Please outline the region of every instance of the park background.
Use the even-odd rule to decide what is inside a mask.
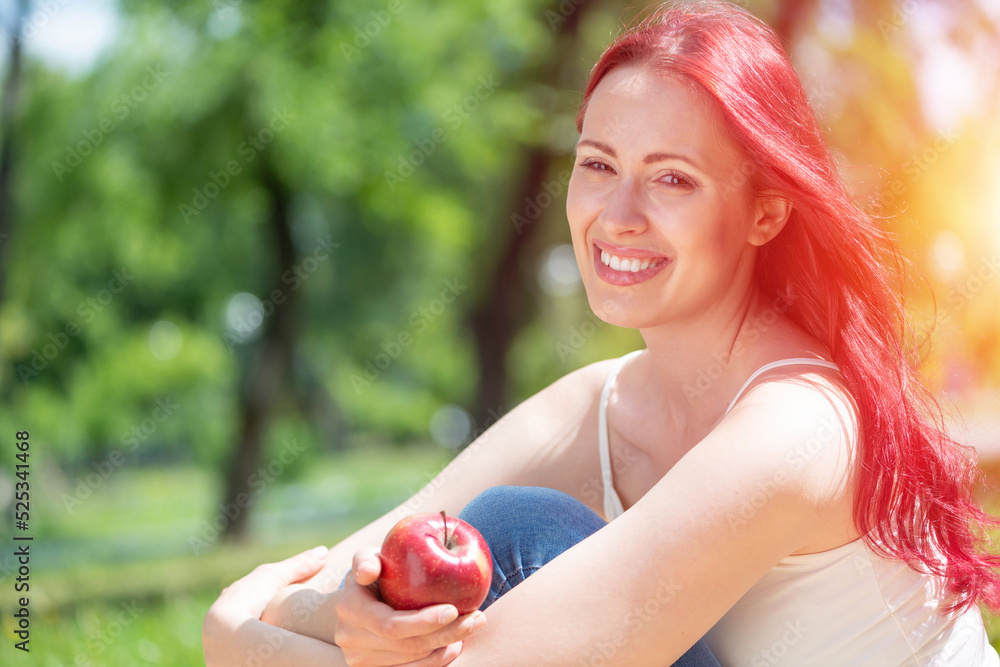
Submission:
[[[526,397],[574,368],[640,347],[638,334],[602,323],[590,314],[568,242],[563,199],[576,136],[573,119],[588,69],[635,6],[624,1],[544,0],[201,1],[3,0],[0,71],[0,505],[4,515],[0,563],[2,665],[195,665],[201,662],[200,623],[219,589],[255,566],[319,543],[330,544],[422,487],[468,440]],[[1000,4],[995,0],[762,0],[743,3],[779,30],[853,190],[897,236],[912,269],[910,304],[927,369],[961,439],[978,446],[987,474],[1000,472],[1000,73]],[[16,432],[31,432],[31,654],[13,650],[13,494]]]

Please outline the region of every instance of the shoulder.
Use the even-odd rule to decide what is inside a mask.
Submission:
[[[856,407],[838,371],[831,368],[808,365],[794,365],[770,370],[755,381],[741,396],[725,419],[745,421],[767,420],[771,428],[780,428],[795,432],[813,429],[817,423],[835,423],[837,429],[846,435],[857,429]]]
[[[762,473],[787,477],[789,484],[814,503],[823,504],[842,499],[853,486],[854,459],[859,436],[859,430],[856,406],[837,371],[821,367],[795,366],[775,370],[766,374],[743,395],[717,428],[729,433],[740,433],[754,442],[754,451],[758,465],[749,467]]]
[[[584,428],[591,420],[596,424],[598,402],[605,378],[614,367],[618,359],[611,359],[589,364],[558,379],[526,399],[494,422],[483,435],[483,442],[497,435],[506,443],[530,443],[532,447],[558,447],[560,442],[565,444],[568,432]],[[478,448],[478,444],[474,442],[470,449]]]
[[[468,491],[461,497],[467,502],[487,488],[498,485],[543,486],[557,489],[578,497],[593,485],[592,479],[599,479],[597,437],[597,405],[605,376],[614,367],[615,359],[588,365],[563,376],[498,418],[470,444],[454,461],[452,470],[462,470],[462,475],[453,475],[447,469],[442,475],[459,482]]]
[[[619,359],[613,358],[592,363],[571,372],[558,379],[525,401],[525,404],[530,404],[549,409],[561,409],[572,408],[577,410],[587,407],[598,400],[606,378],[613,370]]]
[[[746,540],[744,548],[772,550],[775,562],[790,554],[821,551],[846,543],[856,536],[851,519],[854,484],[854,417],[831,380],[825,387],[821,377],[804,378],[800,376],[763,381],[748,392],[715,428],[682,457],[657,486],[672,487],[680,498],[688,498],[688,513],[701,524],[719,526],[720,532]]]

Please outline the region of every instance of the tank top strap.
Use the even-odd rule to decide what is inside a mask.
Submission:
[[[599,403],[599,450],[602,480],[604,491],[604,505],[605,517],[609,522],[624,512],[624,508],[618,495],[614,488],[611,464],[606,412],[607,403],[611,388],[624,364],[631,358],[642,352],[644,350],[637,350],[620,357],[607,376],[603,385]]]
[[[762,374],[773,369],[786,366],[801,365],[810,365],[819,366],[834,370],[839,370],[839,366],[832,362],[824,360],[812,358],[791,358],[779,360],[766,364],[754,372],[743,385],[732,400],[726,410],[727,415],[752,383]]]
[[[599,453],[604,494],[603,504],[606,520],[611,521],[624,513],[623,505],[614,487],[611,461],[606,411],[609,394],[624,364],[631,359],[645,350],[636,350],[619,358],[606,377],[602,389],[599,404]],[[755,380],[763,374],[776,368],[797,365],[812,365],[839,371],[838,365],[825,360],[810,358],[788,358],[766,364],[754,372],[747,380],[737,393],[726,410],[726,415]]]

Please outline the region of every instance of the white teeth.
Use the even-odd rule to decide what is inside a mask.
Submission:
[[[601,254],[601,261],[606,265],[610,266],[613,270],[627,272],[637,272],[647,268],[651,265],[655,266],[665,261],[661,259],[652,259],[624,258],[613,255],[602,249]]]

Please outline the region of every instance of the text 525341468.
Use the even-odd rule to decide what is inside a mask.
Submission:
[[[15,475],[17,479],[15,486],[15,508],[14,517],[16,531],[13,536],[14,543],[14,553],[18,566],[18,572],[14,582],[16,605],[13,614],[15,622],[15,648],[29,653],[30,629],[29,591],[30,593],[30,542],[33,538],[28,534],[30,518],[30,466],[29,457],[30,453],[29,432],[25,430],[16,432]]]

